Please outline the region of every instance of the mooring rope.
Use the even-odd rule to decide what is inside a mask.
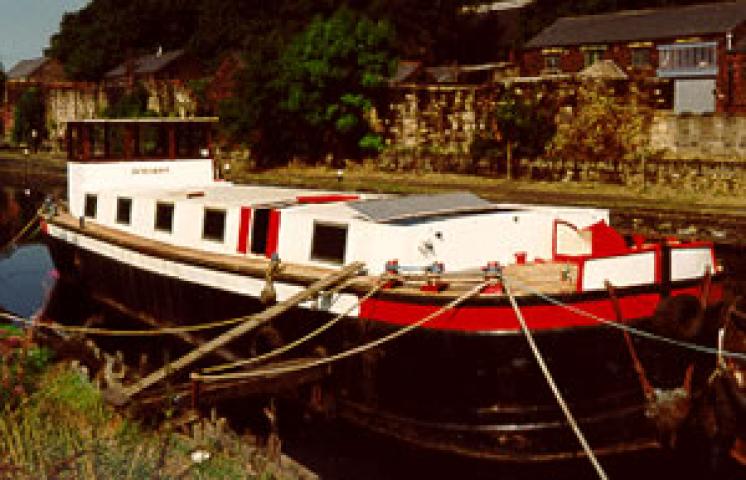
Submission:
[[[29,222],[9,241],[0,249],[0,251],[6,250],[17,243],[28,231],[38,220],[42,211],[42,208],[39,208],[34,214]]]
[[[381,281],[374,286],[371,290],[361,297],[351,306],[328,322],[293,342],[258,356],[229,363],[217,365],[203,369],[202,372],[207,373],[222,371],[241,366],[251,365],[280,355],[302,344],[324,332],[336,324],[348,315],[353,310],[384,287],[387,282]]]
[[[505,290],[531,350],[555,398],[583,449],[597,473],[600,479],[607,480],[608,478],[603,468],[596,457],[557,386],[547,365],[519,308],[514,296],[508,283],[503,278],[503,283]]]
[[[487,286],[495,283],[497,281],[491,280],[481,283],[436,311],[413,323],[381,338],[336,354],[301,364],[241,372],[212,375],[205,375],[197,373],[192,373],[191,378],[195,380],[211,382],[223,380],[234,380],[252,378],[294,372],[328,364],[341,360],[366,351],[391,341],[421,326],[478,294]]]
[[[174,327],[164,327],[155,329],[141,330],[122,330],[88,327],[62,325],[57,323],[47,323],[2,312],[0,312],[0,317],[8,319],[12,321],[25,324],[31,327],[36,327],[47,328],[56,331],[87,334],[105,336],[155,336],[191,332],[212,329],[235,324],[240,323],[246,320],[248,316],[239,317],[218,321],[200,324]]]
[[[560,307],[584,317],[593,319],[601,323],[636,335],[645,338],[676,346],[681,348],[708,354],[715,355],[719,353],[718,349],[659,335],[622,323],[606,319],[577,307],[566,304],[544,293],[530,287],[518,281],[510,280],[515,287],[541,298],[549,303]],[[726,357],[746,360],[746,353],[723,350],[722,355]]]

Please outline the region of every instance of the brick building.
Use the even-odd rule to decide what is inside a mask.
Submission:
[[[57,60],[44,57],[22,60],[7,72],[7,77],[3,99],[2,121],[3,129],[3,137],[8,138],[13,130],[14,124],[14,113],[16,104],[21,95],[27,90],[34,87],[41,88],[46,82],[57,82],[66,80],[62,64]]]
[[[524,45],[521,60],[522,75],[539,75],[580,72],[599,60],[611,60],[633,79],[659,79],[672,82],[674,93],[673,108],[676,113],[737,112],[746,112],[746,1],[741,1],[648,10],[625,11],[607,14],[560,18]]]
[[[109,103],[114,103],[119,96],[137,83],[141,84],[148,92],[147,109],[162,115],[176,115],[184,117],[194,114],[196,109],[196,103],[191,91],[187,84],[191,80],[196,80],[204,77],[204,71],[199,61],[193,56],[181,49],[164,52],[160,49],[155,53],[145,55],[126,61],[105,74],[105,86]]]
[[[24,92],[31,88],[38,88],[44,99],[47,133],[50,140],[60,143],[65,130],[66,122],[71,119],[92,118],[106,105],[106,100],[100,88],[95,83],[68,81],[62,65],[58,60],[44,57],[34,59],[22,60],[9,71],[3,95],[4,100],[2,112],[4,132],[0,132],[5,139],[9,140],[14,127],[15,108],[18,100]]]

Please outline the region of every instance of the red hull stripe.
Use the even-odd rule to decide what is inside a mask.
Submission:
[[[248,240],[251,216],[252,214],[252,209],[249,207],[242,207],[240,213],[240,220],[237,249],[238,253],[247,253],[248,245]]]
[[[520,326],[510,305],[497,306],[464,306],[444,313],[424,325],[424,328],[444,330],[473,331],[519,331]],[[375,299],[369,299],[361,304],[360,318],[398,325],[409,325],[438,310],[440,306],[414,304]],[[555,305],[534,305],[520,307],[528,326],[533,330],[599,325],[598,321]],[[630,320],[648,317],[653,313],[660,298],[659,293],[647,293],[619,298],[624,318]],[[612,320],[616,318],[612,303],[609,299],[597,299],[575,302],[572,306],[602,318]]]

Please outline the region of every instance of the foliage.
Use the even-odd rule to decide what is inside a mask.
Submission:
[[[103,113],[104,117],[113,118],[130,118],[147,116],[151,113],[147,110],[149,94],[146,88],[140,83],[136,83],[132,89],[127,91],[123,91],[120,96],[116,97]]]
[[[62,61],[70,78],[84,80],[99,80],[109,70],[130,57],[154,51],[161,45],[165,50],[187,47],[207,64],[213,64],[223,53],[233,50],[250,51],[256,44],[266,42],[264,34],[281,43],[272,47],[281,52],[284,41],[305,28],[315,15],[328,16],[343,5],[372,19],[389,21],[396,35],[393,47],[399,57],[422,60],[430,64],[461,63],[493,61],[499,56],[497,39],[501,32],[494,29],[508,30],[508,37],[517,28],[518,45],[537,33],[560,16],[607,12],[620,9],[647,8],[689,3],[702,3],[706,0],[537,0],[521,11],[519,21],[500,19],[498,14],[464,15],[460,13],[463,5],[485,2],[481,0],[274,0],[270,2],[263,0],[133,0],[126,2],[115,0],[93,0],[79,11],[65,14],[61,22],[59,32],[52,36],[47,54]]]
[[[6,74],[4,66],[2,62],[0,62],[0,92],[4,92],[5,90],[5,85],[7,78],[7,74]],[[1,98],[0,96],[0,104],[2,104],[3,100],[2,96]]]
[[[0,356],[0,410],[11,408],[16,405],[34,389],[39,378],[51,359],[51,353],[48,349],[35,346],[28,343],[27,339],[10,329],[1,329],[0,334],[0,342],[4,338],[7,343],[15,340],[20,346]]]
[[[147,52],[155,52],[159,46],[166,50],[180,48],[188,42],[197,25],[197,3],[192,0],[132,0],[125,2],[114,0],[93,0],[79,11],[65,14],[62,19],[59,32],[51,36],[49,49],[44,53],[62,61],[69,76],[77,80],[97,80],[102,78],[107,71],[131,57]]]
[[[279,87],[283,94],[281,108],[294,116],[301,129],[295,133],[302,135],[302,145],[309,153],[318,155],[329,148],[336,158],[357,156],[360,148],[379,145],[364,118],[373,106],[376,89],[383,85],[393,69],[391,45],[394,31],[386,21],[374,21],[347,8],[341,8],[328,18],[317,17],[304,32],[296,37],[285,51],[280,61]]]
[[[14,142],[25,142],[30,143],[32,140],[32,131],[36,130],[37,134],[37,139],[45,138],[47,134],[45,118],[45,106],[42,93],[37,87],[32,87],[25,91],[19,98],[16,104],[14,115],[14,126],[12,135]]]
[[[505,172],[511,177],[514,157],[535,157],[543,153],[547,144],[554,134],[555,130],[554,116],[556,112],[556,105],[548,103],[549,96],[539,88],[523,91],[517,88],[505,88],[497,100],[490,127],[487,134],[476,138],[471,147],[471,152],[474,157],[505,157]]]
[[[640,94],[632,84],[626,97],[617,96],[610,86],[602,82],[592,81],[582,84],[578,90],[575,110],[572,115],[561,122],[548,150],[549,156],[570,161],[576,164],[587,162],[610,162],[615,171],[621,162],[640,161],[652,154],[647,133],[647,129],[651,120],[651,111],[641,103]]]

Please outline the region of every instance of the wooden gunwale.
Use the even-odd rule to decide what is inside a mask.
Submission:
[[[136,235],[88,221],[81,227],[78,219],[65,212],[59,212],[47,222],[58,227],[146,255],[210,269],[263,279],[270,260],[263,257],[253,257],[216,253],[170,244]],[[382,290],[375,296],[394,300],[441,303],[457,297],[477,283],[484,281],[484,277],[475,271],[459,273],[446,273],[440,278],[448,284],[448,288],[439,292],[423,291],[419,288],[431,278],[425,274],[407,275],[400,277],[405,283],[397,287]],[[567,262],[551,263],[537,265],[507,265],[504,270],[511,278],[519,278],[521,283],[530,286],[532,290],[560,296],[567,299],[586,296],[588,292],[577,292],[557,279],[541,278],[540,274],[532,280],[532,268],[538,270],[549,265],[569,268],[574,277],[577,271],[577,265]],[[339,269],[283,262],[281,271],[273,277],[275,281],[306,286]],[[362,275],[352,279],[339,290],[345,293],[363,295],[376,285],[381,277],[369,275]],[[483,293],[469,303],[500,302],[507,298],[503,292]],[[515,288],[516,295],[520,297],[533,297],[532,293]],[[641,287],[631,287],[630,293],[638,291]]]

